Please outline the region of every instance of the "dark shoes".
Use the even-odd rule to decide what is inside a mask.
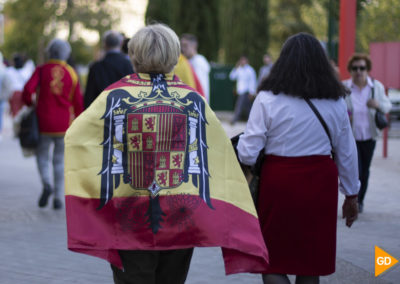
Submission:
[[[53,203],[53,209],[58,210],[62,208],[63,206],[63,205],[60,199],[56,198],[54,198]]]
[[[48,189],[44,189],[40,197],[38,204],[39,207],[41,208],[45,207],[48,203],[48,200],[50,196],[52,193],[52,191]],[[54,198],[53,203],[53,209],[58,210],[62,208],[63,206],[63,204],[61,200],[57,198]]]
[[[38,204],[39,207],[42,208],[46,206],[48,202],[48,199],[52,192],[50,191],[52,190],[47,189],[43,189],[43,191],[40,197]]]

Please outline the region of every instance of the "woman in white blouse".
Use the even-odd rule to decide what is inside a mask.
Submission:
[[[252,108],[245,132],[240,138],[238,145],[238,154],[242,163],[248,165],[254,164],[260,151],[264,152],[265,156],[261,172],[260,188],[257,208],[262,231],[270,256],[269,268],[263,276],[264,283],[290,283],[287,274],[297,275],[295,283],[319,283],[319,276],[330,274],[335,271],[338,187],[346,197],[343,206],[343,216],[346,220],[346,225],[350,227],[357,217],[357,196],[359,188],[356,145],[353,136],[344,99],[346,90],[337,77],[320,44],[313,36],[304,33],[300,33],[291,37],[285,42],[279,58],[274,65],[268,78],[260,85],[258,94]],[[332,140],[332,144],[320,121],[305,100],[309,98],[318,110],[326,124]],[[332,146],[335,153],[335,161],[330,158]]]
[[[344,81],[345,86],[349,88],[351,92],[350,96],[345,97],[351,121],[353,132],[356,142],[358,154],[359,172],[359,177],[361,184],[358,199],[360,214],[363,210],[363,202],[368,186],[369,170],[373,156],[377,138],[379,133],[374,120],[375,114],[377,110],[387,114],[391,108],[391,103],[385,93],[385,89],[381,82],[368,76],[368,72],[371,70],[372,66],[371,60],[367,54],[356,53],[349,59],[347,68],[351,75],[350,79]]]

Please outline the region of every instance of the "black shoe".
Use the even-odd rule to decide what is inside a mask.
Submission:
[[[58,210],[62,208],[63,206],[63,205],[60,199],[56,198],[54,198],[53,203],[53,209]]]
[[[47,189],[43,189],[43,191],[40,197],[38,204],[39,208],[40,206],[41,208],[46,206],[48,202],[48,199],[52,192],[50,191],[52,190]]]

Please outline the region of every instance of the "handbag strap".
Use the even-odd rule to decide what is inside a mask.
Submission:
[[[334,155],[334,150],[331,136],[328,128],[326,123],[322,117],[318,110],[315,106],[311,101],[310,99],[306,98],[304,98],[304,99],[310,107],[314,113],[317,117],[324,129],[329,139],[331,146],[331,151],[333,157]]]
[[[373,100],[374,98],[374,91],[375,87],[374,80],[375,79],[371,78],[373,85],[371,89],[371,96]]]

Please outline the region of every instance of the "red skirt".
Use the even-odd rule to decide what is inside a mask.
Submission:
[[[258,204],[257,208],[262,231],[269,253],[270,261],[267,273],[288,274],[313,276],[332,274],[335,270],[336,245],[337,204],[338,196],[338,174],[336,166],[332,159],[328,156],[283,157],[279,156],[267,155],[262,166]]]

